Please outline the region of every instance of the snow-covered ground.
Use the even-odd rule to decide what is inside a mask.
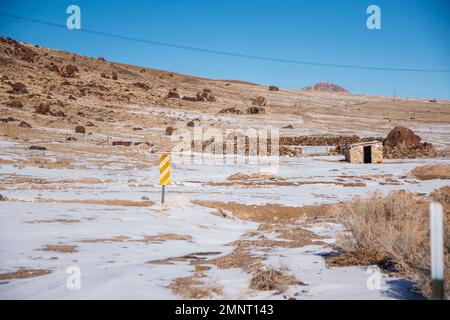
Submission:
[[[292,185],[213,185],[227,182],[227,177],[238,172],[249,174],[260,172],[261,166],[256,164],[241,164],[237,165],[181,163],[172,163],[172,185],[167,187],[166,204],[160,205],[159,166],[149,164],[146,170],[133,169],[128,160],[118,155],[114,164],[100,168],[83,167],[46,169],[33,166],[18,167],[8,163],[0,165],[1,193],[8,201],[0,201],[0,275],[23,268],[51,270],[50,274],[24,279],[0,280],[0,299],[178,299],[169,286],[176,278],[193,276],[193,267],[188,259],[180,259],[169,264],[147,263],[152,260],[161,260],[195,254],[208,254],[208,259],[228,255],[233,249],[230,243],[243,237],[248,232],[257,229],[259,224],[255,222],[224,218],[213,213],[218,210],[195,204],[194,200],[233,202],[251,205],[274,204],[297,207],[337,202],[378,189],[385,193],[399,189],[428,194],[435,188],[448,184],[448,180],[434,180],[422,181],[406,178],[408,172],[417,166],[429,163],[450,163],[448,159],[389,160],[380,165],[355,165],[340,161],[342,157],[325,157],[281,158],[277,175],[279,181],[292,182]],[[371,267],[326,268],[322,255],[333,251],[329,246],[322,244],[293,248],[275,247],[265,251],[255,249],[253,253],[264,257],[263,265],[286,268],[307,286],[293,285],[283,294],[249,289],[250,274],[239,268],[221,269],[213,266],[205,272],[206,280],[223,287],[222,294],[211,297],[227,299],[282,299],[293,296],[297,299],[394,299],[417,298],[407,289],[413,284],[403,279],[390,278],[381,274],[381,285],[374,288],[369,284],[374,275]],[[341,226],[328,222],[309,223],[303,226],[325,238],[321,241],[332,244]],[[26,159],[26,151],[19,151],[13,142],[1,141],[1,159],[6,160]],[[69,289],[67,269],[72,266],[79,267],[81,272],[81,289]],[[77,251],[64,253],[43,250],[46,245],[74,245]],[[124,205],[106,202],[111,200],[132,201],[137,205]],[[365,182],[359,186],[346,186],[342,184],[354,182]],[[143,199],[153,201],[152,205],[138,205]],[[396,184],[386,183],[386,176],[396,180]],[[45,151],[46,158],[56,157],[51,151]],[[164,237],[169,234],[184,236],[180,238]],[[97,183],[89,183],[86,178],[98,179]],[[370,179],[357,178],[370,175]],[[69,184],[63,180],[75,180]]]

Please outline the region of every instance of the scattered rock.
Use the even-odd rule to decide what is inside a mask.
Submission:
[[[101,75],[102,78],[108,78],[108,77],[105,72],[102,72]]]
[[[271,85],[270,87],[269,85],[269,90],[272,91],[279,91],[279,88],[276,86]]]
[[[77,141],[77,139],[75,137],[71,136],[68,137],[64,140],[69,141]]]
[[[79,111],[78,110],[77,115],[81,117],[85,117],[85,113],[81,111]]]
[[[75,133],[78,133],[85,134],[86,131],[84,126],[79,126],[81,125],[75,127]]]
[[[30,124],[25,121],[22,121],[19,123],[19,127],[26,128],[32,128],[32,126]]]
[[[230,108],[221,109],[219,112],[219,114],[235,114],[239,115],[243,113],[242,111],[234,107],[230,107]]]
[[[59,72],[59,73],[62,77],[71,78],[72,78],[76,77],[76,73],[80,71],[79,70],[76,65],[66,64],[68,65],[64,65]]]
[[[136,131],[140,131],[144,129],[140,127],[139,127],[134,127],[133,130]]]
[[[267,102],[265,97],[259,96],[255,98],[253,98],[251,99],[252,105],[257,106],[265,106]]]
[[[197,101],[202,102],[202,101],[207,102],[215,102],[216,100],[216,98],[211,94],[211,90],[209,89],[203,89],[203,92],[197,92],[196,97]]]
[[[283,129],[293,129],[295,128],[291,125],[286,125],[288,126],[283,127]]]
[[[37,106],[35,106],[35,112],[39,114],[46,115],[50,113],[51,112],[50,108],[50,104],[47,102],[43,102]]]
[[[59,73],[59,69],[57,65],[52,62],[48,65],[46,65],[46,67],[49,71]]]
[[[114,70],[112,73],[112,79],[114,80],[118,80],[118,76],[116,72]]]
[[[146,90],[149,90],[150,88],[149,86],[144,83],[140,82],[135,82],[137,83],[133,83],[133,86]]]
[[[195,126],[195,122],[192,120],[188,122],[187,125],[189,127],[194,127]]]
[[[6,105],[9,107],[13,108],[22,109],[23,107],[23,103],[19,100],[13,100],[9,102]]]
[[[99,57],[98,60],[101,61],[105,62],[106,61],[104,57]]]
[[[53,116],[58,117],[65,117],[65,115],[63,111],[59,110],[55,112],[54,111]]]
[[[196,102],[197,100],[197,98],[195,97],[183,96],[182,99],[183,100],[187,101]]]
[[[168,92],[167,97],[168,98],[179,99],[180,97],[178,93],[176,92],[176,88],[172,89],[172,90]]]
[[[12,88],[12,93],[27,93],[28,91],[26,85],[20,82],[17,82],[10,84]]]
[[[38,56],[36,52],[30,48],[17,42],[16,41],[14,48],[13,55],[23,60],[29,62],[34,62],[37,58]]]
[[[29,150],[32,150],[43,151],[47,150],[46,147],[39,146],[33,145],[29,147]]]
[[[7,201],[7,198],[4,196],[0,194],[0,201]]]
[[[246,109],[246,113],[249,114],[265,114],[265,109],[261,107],[248,107],[250,108]]]

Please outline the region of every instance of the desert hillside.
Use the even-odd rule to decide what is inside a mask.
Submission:
[[[419,99],[396,99],[389,97],[353,95],[336,85],[324,83],[302,90],[285,90],[273,86],[269,87],[237,81],[210,80],[186,75],[111,62],[102,57],[92,58],[17,42],[13,40],[2,38],[0,44],[0,116],[5,119],[0,126],[2,132],[10,134],[20,139],[43,136],[48,140],[65,140],[79,126],[84,126],[90,135],[89,140],[99,140],[108,137],[151,141],[155,146],[155,151],[166,143],[163,133],[166,127],[185,128],[187,123],[193,119],[204,127],[229,128],[254,127],[279,128],[283,136],[310,135],[334,135],[385,136],[395,125],[403,125],[410,128],[426,141],[433,142],[438,149],[447,149],[450,144],[448,129],[450,121],[450,102]],[[31,131],[18,128],[17,123],[6,121],[9,116],[31,125]],[[254,105],[265,108],[265,114],[246,114],[246,110]],[[40,105],[43,110],[35,112]]]

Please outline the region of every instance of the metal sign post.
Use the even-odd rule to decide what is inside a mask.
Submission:
[[[170,185],[170,157],[168,154],[165,154],[161,155],[159,160],[160,164],[160,184],[162,187],[161,203],[163,204],[165,201],[165,189],[166,185]]]
[[[444,290],[444,256],[443,233],[443,209],[441,204],[436,202],[430,202],[430,226],[431,248],[431,263],[432,285],[432,299],[437,300],[443,300],[445,295]]]

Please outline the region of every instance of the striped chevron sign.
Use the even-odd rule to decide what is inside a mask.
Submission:
[[[170,157],[168,154],[164,154],[160,156],[160,161],[159,159],[160,165],[160,185],[164,186],[166,185],[170,185]]]

